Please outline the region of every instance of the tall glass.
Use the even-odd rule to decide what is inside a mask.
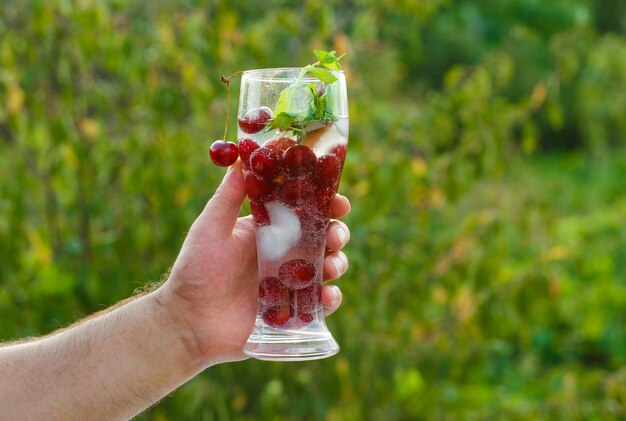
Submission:
[[[255,325],[244,349],[245,354],[258,359],[284,361],[320,359],[336,354],[340,348],[325,324],[321,295],[326,234],[330,215],[330,206],[338,186],[346,154],[348,134],[348,107],[345,74],[337,69],[330,72],[338,79],[333,83],[323,83],[315,77],[301,74],[301,68],[247,70],[242,75],[238,116],[239,121],[238,136],[247,192],[256,229],[259,282],[259,301]],[[282,91],[297,84],[303,88],[289,98],[289,111],[303,121],[308,116],[301,130],[270,129],[272,121],[281,117],[273,114],[280,109],[285,109],[284,97],[278,106]],[[316,120],[311,111],[321,100],[330,117]]]

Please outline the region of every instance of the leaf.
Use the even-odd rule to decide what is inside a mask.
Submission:
[[[274,117],[272,121],[268,124],[267,129],[270,130],[278,129],[279,130],[286,131],[291,130],[293,124],[296,120],[296,116],[293,115],[286,112],[281,112]]]
[[[323,50],[314,50],[314,54],[315,54],[320,64],[330,56],[334,56],[335,52],[335,51],[328,52]]]
[[[336,77],[327,70],[319,68],[314,68],[310,70],[310,74],[311,73],[317,77],[320,81],[329,84],[333,83],[338,80],[337,79]]]
[[[321,50],[314,50],[315,55],[318,59],[319,65],[332,70],[341,70],[341,66],[339,62],[339,58],[335,57],[335,51],[328,52]]]
[[[286,88],[282,91],[278,99],[274,112],[277,115],[282,113],[286,113],[296,117],[301,117],[303,118],[311,112],[309,103],[311,94],[307,90],[305,85],[299,84],[297,85],[293,85]]]

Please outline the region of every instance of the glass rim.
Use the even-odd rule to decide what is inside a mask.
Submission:
[[[242,80],[245,76],[246,79],[257,81],[292,81],[297,79],[299,73],[304,67],[279,67],[277,68],[263,68],[246,70],[242,72]],[[288,72],[292,70],[295,74],[292,76],[263,76],[258,74],[274,72],[275,73]],[[321,82],[316,76],[303,76],[300,80],[304,82]],[[339,75],[344,74],[344,70],[338,70],[324,69],[333,74]]]

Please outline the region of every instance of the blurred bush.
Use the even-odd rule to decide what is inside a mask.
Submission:
[[[209,164],[207,146],[221,134],[227,96],[218,76],[246,68],[308,64],[313,47],[344,51],[350,88],[351,140],[341,191],[352,199],[350,271],[342,282],[346,304],[328,321],[343,350],[333,359],[297,364],[246,362],[212,368],[144,415],[142,419],[494,419],[623,419],[626,415],[626,264],[623,175],[626,138],[626,4],[618,1],[560,0],[419,0],[306,2],[59,0],[5,0],[0,8],[0,334],[5,339],[45,333],[125,297],[146,282],[158,280],[173,261],[186,230],[216,186],[223,172]]]

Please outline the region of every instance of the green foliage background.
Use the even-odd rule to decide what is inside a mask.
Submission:
[[[174,260],[186,230],[215,188],[224,172],[210,164],[207,145],[221,134],[227,95],[218,77],[240,69],[308,64],[313,47],[347,52],[351,126],[350,149],[340,190],[352,199],[350,270],[341,282],[345,305],[327,322],[343,348],[338,356],[317,362],[286,364],[249,361],[210,368],[139,419],[342,420],[385,419],[625,419],[626,410],[626,3],[618,0],[536,0],[242,1],[4,0],[0,10],[0,339],[43,334],[120,300],[145,283],[158,280]]]

